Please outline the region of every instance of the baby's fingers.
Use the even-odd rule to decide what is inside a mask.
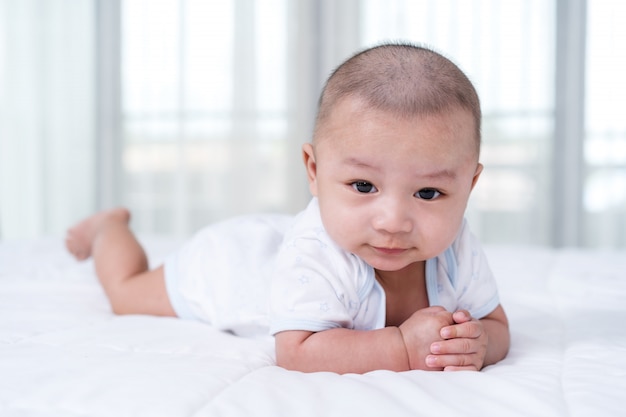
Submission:
[[[445,370],[479,370],[482,364],[481,362],[476,354],[463,354],[461,355],[428,355],[426,358],[426,366],[434,368],[442,368]]]
[[[466,310],[457,310],[457,311],[453,313],[453,320],[458,324],[464,323],[472,320],[472,317],[470,313]]]
[[[481,323],[477,320],[473,320],[461,324],[457,324],[443,327],[440,331],[440,335],[443,339],[464,338],[478,338],[482,333],[483,328]]]
[[[430,349],[431,353],[437,355],[454,354],[469,354],[478,352],[480,346],[475,339],[458,338],[448,340],[435,342],[431,344]]]
[[[479,370],[482,368],[486,351],[486,347],[480,339],[456,338],[432,343],[430,347],[431,354],[426,357],[426,366],[434,368],[442,368],[445,370]]]
[[[472,365],[468,366],[449,366],[444,368],[443,371],[449,372],[452,371],[479,371],[479,370],[476,366]]]

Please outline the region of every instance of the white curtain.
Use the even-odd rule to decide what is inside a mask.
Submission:
[[[473,230],[486,241],[550,244],[552,236],[550,227],[553,201],[550,197],[551,138],[554,130],[555,6],[553,1],[512,0],[504,2],[497,0],[469,1],[392,0],[388,2],[366,0],[366,7],[364,37],[368,44],[382,38],[402,38],[432,46],[457,63],[468,75],[475,85],[480,96],[483,113],[483,142],[481,158],[485,169],[470,202],[468,213]]]
[[[586,132],[584,153],[585,169],[583,202],[584,208],[584,243],[589,246],[626,245],[626,120],[624,108],[626,96],[626,54],[626,3],[621,1],[589,1],[588,18],[588,37],[586,67],[587,75],[585,109],[585,122]]]
[[[299,148],[310,136],[319,90],[328,73],[354,50],[386,40],[400,39],[429,44],[458,63],[474,81],[482,99],[484,116],[483,160],[486,169],[467,210],[475,232],[487,243],[600,246],[626,246],[626,131],[618,98],[626,96],[624,80],[626,41],[622,27],[626,12],[620,2],[545,0],[320,0],[236,0],[213,2],[197,0],[0,0],[0,238],[58,234],[72,221],[98,208],[122,204],[134,211],[133,226],[138,232],[185,236],[208,223],[238,214],[262,211],[297,212],[309,199]],[[567,46],[587,62],[580,72],[584,77],[570,81],[583,95],[585,113],[578,143],[559,140],[560,124],[554,116],[561,113],[558,84],[564,47],[555,34],[560,27],[579,29],[584,42]],[[560,165],[561,146],[570,147],[581,159],[568,158],[580,180],[569,180]],[[573,239],[559,230],[560,209],[575,214]],[[563,208],[555,180],[571,181],[567,195],[574,205]],[[562,11],[573,5],[583,12],[581,19]]]
[[[92,2],[65,0],[0,0],[0,237],[32,237],[47,234],[59,234],[75,218],[76,214],[94,209],[94,124],[93,10]]]
[[[310,139],[317,97],[325,77],[336,64],[358,47],[358,15],[355,1],[329,1],[245,0],[212,2],[189,0],[155,2],[147,0],[128,0],[121,3],[122,36],[120,65],[122,69],[120,138],[123,144],[122,164],[118,198],[133,209],[137,229],[184,236],[208,223],[239,214],[262,211],[284,211],[295,213],[303,208],[309,197],[301,160],[300,145]]]

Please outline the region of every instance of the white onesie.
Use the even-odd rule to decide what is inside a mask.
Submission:
[[[385,293],[374,277],[374,269],[356,256],[339,248],[327,235],[321,221],[317,199],[313,198],[307,208],[295,217],[263,215],[236,218],[203,229],[187,244],[165,261],[165,278],[170,301],[179,317],[205,321],[218,328],[242,335],[265,333],[273,334],[287,330],[319,331],[339,327],[365,330],[385,327]],[[426,283],[430,305],[440,305],[448,310],[467,309],[474,318],[483,318],[499,305],[496,284],[480,245],[464,222],[455,241],[444,253],[426,262]]]

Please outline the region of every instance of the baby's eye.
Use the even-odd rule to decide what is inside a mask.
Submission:
[[[368,182],[364,181],[356,181],[352,183],[351,182],[352,187],[357,191],[360,193],[373,193],[377,191],[376,187],[372,184]]]
[[[425,188],[420,190],[414,195],[417,197],[421,199],[428,200],[432,200],[438,198],[441,194],[440,192],[435,189],[431,188]]]

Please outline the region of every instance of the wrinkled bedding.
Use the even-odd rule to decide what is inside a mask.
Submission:
[[[248,339],[217,331],[202,323],[165,318],[113,315],[95,276],[91,262],[78,263],[65,253],[61,239],[0,242],[0,417],[87,416],[229,416],[559,416],[626,416],[626,301],[626,251],[558,250],[528,247],[486,247],[486,251],[499,284],[501,300],[510,318],[513,345],[507,359],[480,372],[440,373],[417,371],[398,373],[378,371],[363,375],[307,374],[283,370],[274,365],[273,342],[270,337]],[[155,265],[181,243],[173,240],[142,238]]]

